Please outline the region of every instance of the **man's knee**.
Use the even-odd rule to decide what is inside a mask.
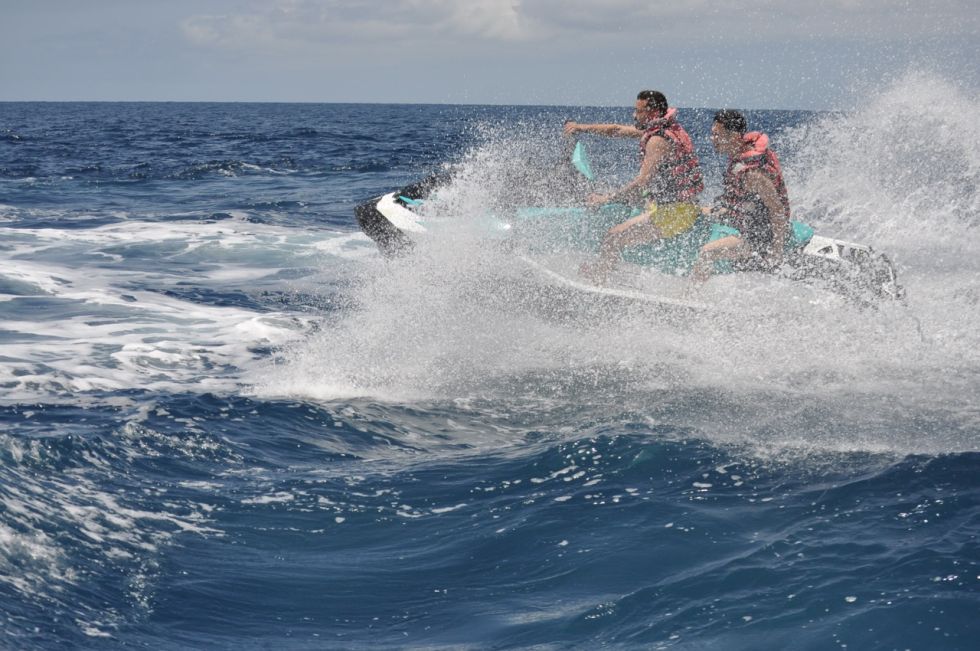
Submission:
[[[612,246],[621,247],[625,245],[629,233],[629,229],[624,227],[624,225],[620,225],[612,228],[607,232],[604,238],[604,243],[608,246]]]

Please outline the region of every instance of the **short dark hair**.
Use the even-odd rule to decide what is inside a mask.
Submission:
[[[717,112],[714,117],[714,122],[720,124],[727,130],[736,132],[743,135],[747,130],[747,122],[743,114],[737,110],[729,109],[724,109]]]
[[[664,94],[655,90],[643,90],[638,93],[637,100],[641,100],[645,101],[648,108],[653,108],[657,110],[662,114],[666,113],[668,106],[667,100]]]

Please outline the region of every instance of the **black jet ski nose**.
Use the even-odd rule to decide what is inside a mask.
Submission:
[[[378,209],[378,204],[382,197],[377,197],[358,205],[354,209],[355,216],[362,231],[372,239],[378,246],[383,255],[391,257],[401,254],[410,248],[412,244],[410,239],[400,230],[393,225]]]

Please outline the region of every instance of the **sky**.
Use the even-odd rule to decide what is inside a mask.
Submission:
[[[423,0],[0,0],[0,101],[225,101],[513,104],[629,106],[639,89],[659,89],[677,106],[794,109],[848,109],[885,81],[913,72],[936,75],[974,92],[980,87],[980,0]]]

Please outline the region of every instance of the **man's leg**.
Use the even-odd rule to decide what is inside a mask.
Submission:
[[[615,267],[623,249],[630,246],[654,242],[662,237],[660,231],[653,225],[650,212],[644,212],[608,230],[600,246],[598,260],[592,263],[586,263],[579,272],[599,284],[604,283],[608,276]]]
[[[691,274],[695,283],[700,284],[706,282],[711,274],[714,262],[724,260],[735,261],[749,257],[752,253],[752,249],[741,237],[733,236],[729,236],[707,243],[701,249]]]

